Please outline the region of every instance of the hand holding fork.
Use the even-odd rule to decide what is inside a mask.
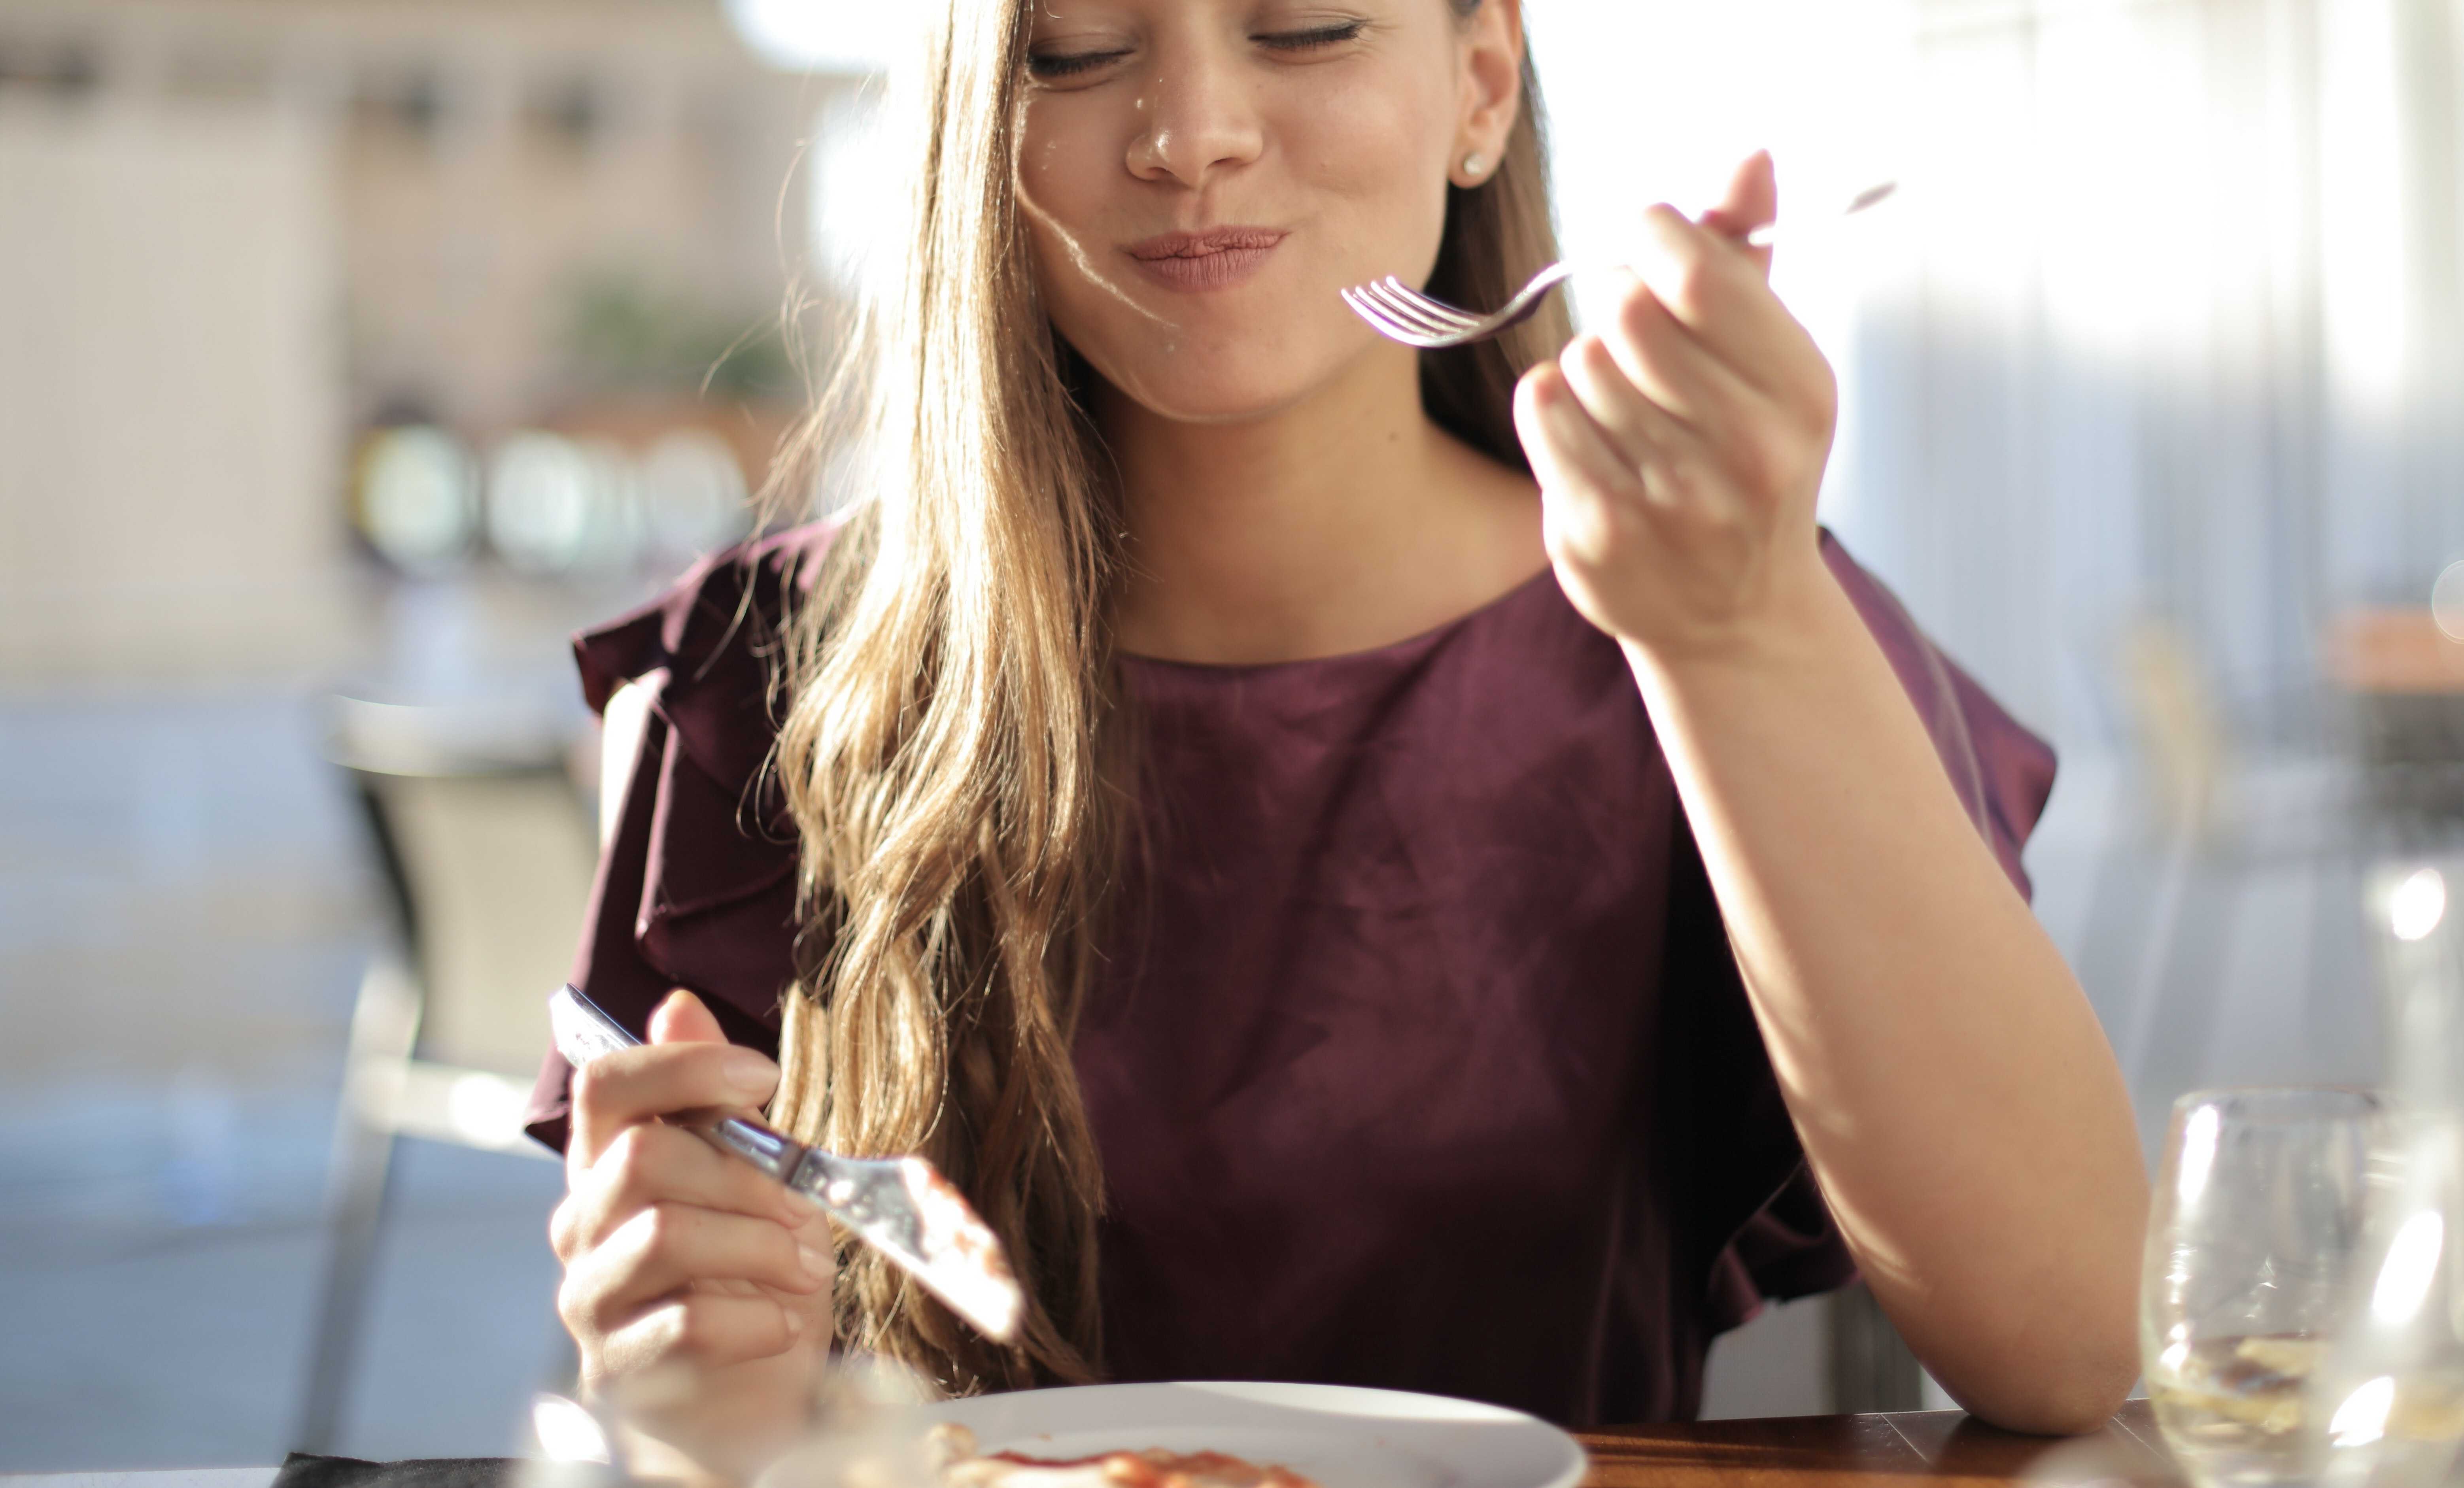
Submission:
[[[1516,393],[1516,426],[1542,495],[1545,542],[1567,596],[1597,626],[1661,664],[1754,654],[1766,640],[1802,622],[1827,576],[1819,552],[1814,508],[1836,421],[1837,384],[1823,354],[1768,286],[1769,252],[1753,237],[1776,219],[1776,186],[1770,157],[1759,153],[1741,165],[1723,202],[1693,222],[1664,205],[1650,209],[1633,266],[1615,271],[1614,315],[1523,377]]]

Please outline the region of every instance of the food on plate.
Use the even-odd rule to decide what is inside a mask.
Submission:
[[[1319,1488],[1312,1480],[1277,1464],[1258,1465],[1234,1455],[1212,1452],[1178,1454],[1159,1448],[1112,1452],[1070,1459],[1043,1458],[1014,1452],[979,1453],[973,1433],[960,1425],[945,1423],[933,1429],[931,1447],[943,1488]]]

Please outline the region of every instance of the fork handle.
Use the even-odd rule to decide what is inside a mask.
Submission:
[[[609,1053],[641,1045],[641,1040],[578,989],[566,984],[549,996],[551,1026],[558,1053],[578,1069]],[[724,1153],[739,1157],[782,1184],[793,1176],[805,1152],[803,1145],[759,1122],[729,1115],[680,1119],[676,1124],[697,1134]]]
[[[1811,229],[1835,227],[1874,208],[1899,193],[1899,183],[1895,180],[1884,180],[1869,186],[1853,197],[1837,210],[1793,217],[1786,222],[1769,223],[1749,231],[1742,240],[1748,247],[1770,248],[1783,237],[1793,238]]]

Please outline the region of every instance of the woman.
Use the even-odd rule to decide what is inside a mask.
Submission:
[[[1478,349],[1421,356],[1375,338],[1336,290],[1395,272],[1458,302],[1495,303],[1553,253],[1518,0],[954,0],[925,70],[908,278],[868,343],[880,446],[903,460],[842,527],[802,529],[703,568],[665,602],[580,644],[591,695],[654,695],[609,849],[580,975],[655,1041],[573,1080],[551,1061],[534,1129],[570,1145],[561,1307],[598,1390],[663,1366],[678,1387],[651,1432],[705,1468],[794,1421],[813,1359],[833,1345],[896,1353],[959,1390],[1105,1377],[1293,1377],[1478,1394],[1574,1422],[1690,1414],[1708,1341],[1758,1302],[1864,1277],[1933,1374],[1978,1413],[2022,1430],[2085,1430],[2117,1405],[2135,1371],[2130,1307],[2145,1190],[2125,1094],[2089,1006],[2026,908],[2016,853],[2050,787],[2051,756],[1941,658],[1814,521],[1835,409],[1831,374],[1744,239],[1775,212],[1771,163],[1757,156],[1701,222],[1655,208],[1606,328],[1567,342],[1562,320]],[[1034,1297],[1022,1346],[996,1348],[773,1189],[654,1118],[694,1106],[760,1106],[834,1149],[932,1155],[1003,1236]]]

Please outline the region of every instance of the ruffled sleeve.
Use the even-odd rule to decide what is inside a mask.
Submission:
[[[1746,1321],[1768,1299],[1794,1298],[1846,1283],[1857,1272],[1805,1160],[1745,996],[1727,933],[1693,841],[1681,830],[1673,874],[1665,987],[1693,991],[1671,998],[1667,1048],[1684,1051],[1668,1075],[1661,1110],[1678,1168],[1671,1201],[1690,1211],[1677,1226],[1682,1274],[1709,1277],[1705,1337]],[[1956,794],[2022,897],[2032,893],[2021,853],[2051,794],[2057,762],[2050,745],[2021,725],[1924,635],[1899,601],[1825,532],[1824,558],[1887,657],[1929,733]]]
[[[1924,635],[1895,595],[1860,566],[1827,531],[1822,538],[1824,558],[1890,662],[1928,731],[1964,807],[2023,897],[2032,896],[2032,886],[2020,858],[2050,797],[2057,764],[2051,745],[2013,718],[1990,694]]]
[[[627,683],[647,689],[652,701],[645,736],[596,877],[570,980],[639,1036],[655,1005],[674,987],[690,989],[710,1005],[731,1040],[776,1054],[780,997],[794,974],[798,841],[768,762],[775,738],[776,676],[789,610],[836,530],[817,523],[730,549],[698,564],[657,600],[573,642],[583,691],[595,711]],[[525,1117],[531,1135],[561,1151],[565,1142],[570,1067],[552,1050],[547,1053]]]

